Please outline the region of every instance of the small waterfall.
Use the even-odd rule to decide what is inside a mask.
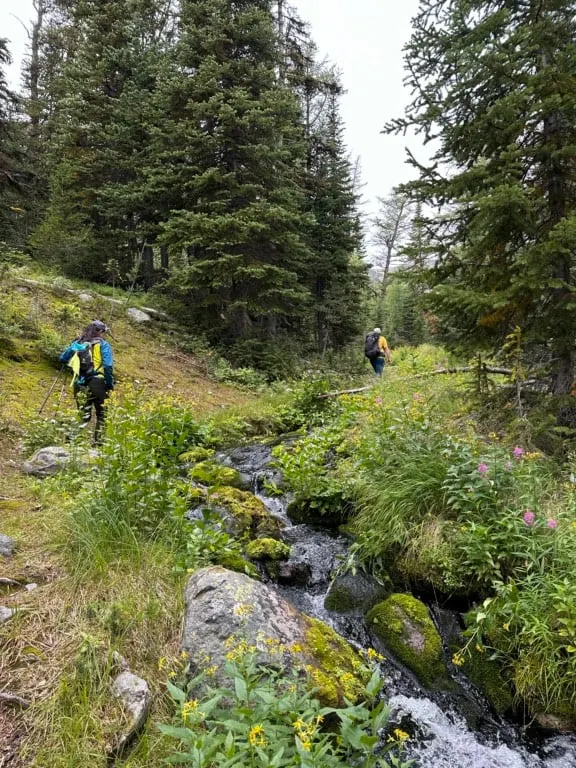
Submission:
[[[499,720],[476,690],[467,690],[467,686],[459,685],[460,694],[433,693],[423,690],[409,670],[391,659],[381,664],[387,680],[386,697],[392,709],[392,719],[414,734],[407,746],[406,756],[414,761],[413,768],[576,768],[576,735],[548,737],[537,734],[530,737],[516,724]],[[345,556],[349,542],[346,538],[303,524],[292,525],[286,511],[290,498],[286,496],[269,495],[266,489],[272,483],[279,485],[282,479],[271,465],[271,447],[260,445],[240,447],[217,457],[221,462],[238,470],[272,514],[286,524],[282,537],[293,548],[289,563],[298,568],[305,567],[310,574],[305,586],[276,586],[278,590],[300,610],[327,623],[357,648],[369,648],[374,643],[362,617],[337,614],[324,609],[324,601],[333,573],[341,558]],[[455,682],[461,684],[463,679],[455,677]]]

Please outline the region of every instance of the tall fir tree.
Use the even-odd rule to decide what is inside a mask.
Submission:
[[[23,147],[20,127],[16,118],[18,99],[8,85],[7,70],[11,60],[6,39],[0,38],[0,240],[12,244],[20,245],[20,220],[25,211],[23,207],[24,197]]]
[[[49,141],[48,164],[50,183],[50,201],[45,219],[32,240],[37,252],[46,259],[59,261],[69,273],[103,279],[109,258],[118,263],[122,272],[128,272],[137,261],[152,226],[141,183],[141,166],[149,141],[149,125],[155,121],[150,113],[157,72],[161,66],[170,24],[170,5],[160,0],[113,0],[105,4],[82,0],[72,5],[67,0],[59,0],[54,8],[61,41],[69,45],[60,66],[53,73],[48,87],[58,94],[45,131]]]
[[[528,344],[548,349],[553,393],[569,393],[574,381],[576,318],[574,297],[576,270],[576,4],[568,0],[421,0],[411,39],[406,49],[407,83],[415,95],[403,119],[391,122],[387,131],[413,129],[435,148],[432,161],[427,168],[410,158],[420,172],[420,179],[410,189],[427,207],[440,213],[425,218],[438,263],[430,276],[434,286],[431,297],[446,326],[468,344],[497,346],[516,325],[522,327]]]
[[[283,330],[289,331],[306,309],[310,294],[298,280],[309,252],[302,234],[307,225],[298,178],[304,159],[297,98],[278,76],[278,40],[269,0],[201,0],[183,3],[178,51],[178,71],[159,93],[172,120],[172,128],[158,137],[160,156],[164,158],[159,185],[176,199],[162,236],[175,259],[185,253],[186,262],[169,283],[171,295],[180,299],[186,320],[221,342],[225,338],[229,352],[234,345],[240,356],[256,351],[255,341],[275,338]]]
[[[308,155],[306,181],[308,205],[313,218],[309,231],[309,239],[312,255],[307,265],[306,276],[314,301],[314,336],[317,349],[323,353],[330,347],[342,346],[361,330],[358,324],[362,321],[358,309],[368,285],[367,269],[360,257],[362,249],[362,232],[358,209],[358,201],[351,165],[343,139],[343,128],[339,112],[339,99],[342,89],[332,72],[318,81],[319,94],[325,102],[316,124],[310,127],[310,109],[306,109]]]

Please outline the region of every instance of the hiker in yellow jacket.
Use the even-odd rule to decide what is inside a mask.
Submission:
[[[391,355],[386,338],[382,336],[382,332],[380,328],[375,328],[374,331],[366,336],[365,345],[365,353],[369,360],[377,376],[381,376],[386,362],[389,364],[391,363]]]

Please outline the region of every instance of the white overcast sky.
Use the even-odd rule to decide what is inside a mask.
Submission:
[[[422,150],[416,140],[382,135],[380,131],[387,120],[401,114],[409,95],[403,87],[402,47],[410,36],[410,20],[417,10],[418,0],[405,0],[393,3],[388,0],[292,0],[303,19],[310,23],[312,35],[322,56],[326,56],[342,70],[344,85],[347,91],[342,103],[342,114],[346,127],[346,140],[352,156],[361,158],[365,214],[370,215],[376,209],[376,197],[385,195],[396,185],[410,178],[413,172],[405,163],[405,145],[409,140],[411,148],[422,156]],[[10,76],[15,87],[19,82],[19,66],[26,46],[26,34],[17,18],[26,23],[32,16],[32,0],[0,0],[0,36],[8,38],[14,62]]]

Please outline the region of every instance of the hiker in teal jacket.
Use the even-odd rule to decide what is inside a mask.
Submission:
[[[95,442],[100,442],[105,416],[104,403],[110,391],[114,389],[113,355],[111,346],[104,336],[110,330],[103,322],[96,320],[87,326],[82,335],[73,342],[60,356],[60,362],[69,365],[74,373],[73,384],[75,396],[81,415],[85,427],[90,421],[93,407],[96,415]]]

